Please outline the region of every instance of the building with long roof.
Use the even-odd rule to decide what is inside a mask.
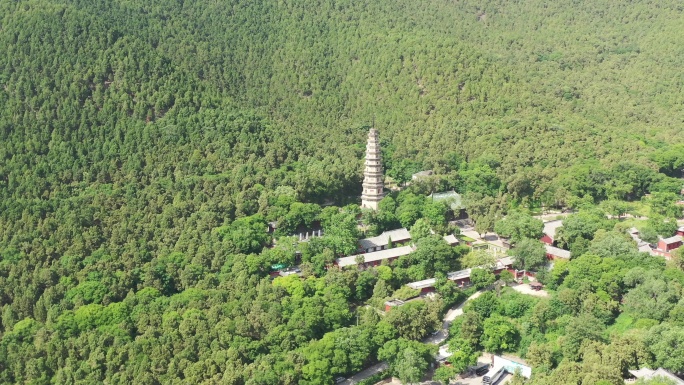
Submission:
[[[391,241],[394,246],[403,245],[412,240],[409,232],[406,228],[402,228],[393,230],[386,231],[381,234],[380,235],[359,240],[359,245],[360,251],[368,253],[387,249]]]

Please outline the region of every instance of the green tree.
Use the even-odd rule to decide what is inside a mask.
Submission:
[[[378,351],[377,356],[379,360],[383,360],[387,362],[389,366],[389,371],[392,375],[396,376],[404,383],[417,382],[421,380],[432,360],[432,356],[436,350],[436,346],[424,344],[416,341],[410,341],[403,338],[399,338],[385,343]]]
[[[659,279],[649,278],[631,290],[625,295],[623,300],[625,311],[637,317],[648,314],[648,318],[656,319],[661,321],[665,319],[680,297],[681,290],[666,282]]]
[[[646,343],[649,347],[655,358],[655,365],[676,372],[684,370],[684,355],[682,351],[684,344],[684,328],[676,326],[672,326],[667,324],[661,324],[650,329],[646,337]]]
[[[614,257],[626,255],[637,252],[636,244],[627,234],[609,231],[600,230],[595,233],[594,239],[591,241],[588,252],[605,258],[608,257]]]
[[[479,346],[480,338],[482,334],[482,318],[479,312],[466,312],[460,320],[459,318],[460,323],[455,323],[451,330],[454,330],[449,334],[455,337],[466,341],[470,346],[475,347]]]
[[[546,263],[546,252],[543,244],[538,239],[523,239],[509,252],[515,257],[514,266],[520,270],[536,270],[542,268]]]
[[[452,354],[449,358],[452,368],[457,375],[463,372],[469,367],[477,363],[477,360],[480,354],[470,342],[464,339],[458,338],[451,338],[448,342],[448,349]]]
[[[496,222],[494,229],[495,232],[504,237],[510,239],[513,244],[521,241],[526,238],[535,239],[541,238],[543,234],[542,231],[544,226],[542,221],[533,217],[526,213],[519,211],[512,211],[504,218]]]
[[[496,281],[496,277],[491,271],[484,269],[476,268],[472,268],[470,276],[470,282],[475,288],[479,290],[487,287],[491,285]]]
[[[219,235],[229,240],[237,252],[247,253],[260,252],[264,246],[266,246],[270,240],[270,236],[266,231],[267,225],[265,220],[262,215],[257,214],[252,216],[242,218],[235,220],[229,227],[222,227],[217,230]]]
[[[642,240],[651,244],[655,244],[658,242],[659,238],[657,232],[652,227],[648,226],[642,226],[639,230],[639,236]]]
[[[424,337],[430,332],[439,328],[441,324],[439,316],[441,304],[437,301],[415,301],[409,302],[401,306],[393,308],[387,313],[385,320],[396,329],[400,337],[412,340],[418,340]]]
[[[566,327],[565,334],[561,342],[564,357],[575,360],[579,353],[582,343],[586,341],[603,341],[605,328],[604,324],[597,318],[590,314],[584,313],[576,317],[571,319]]]
[[[503,270],[499,275],[499,279],[504,282],[508,284],[513,283],[515,280],[514,274],[507,270]]]
[[[417,241],[426,237],[430,236],[431,232],[430,226],[427,220],[423,218],[419,218],[414,224],[411,228],[410,232],[412,239]]]
[[[645,199],[647,204],[649,205],[653,213],[667,217],[671,217],[680,218],[682,215],[682,209],[676,205],[678,198],[676,194],[672,193],[658,192],[653,192],[649,198]]]
[[[484,268],[493,268],[495,265],[497,260],[496,256],[492,253],[486,250],[478,249],[471,249],[469,253],[465,255],[462,259],[461,264],[463,268],[481,267]]]
[[[448,385],[452,379],[456,378],[460,374],[457,370],[450,366],[439,366],[435,371],[433,377],[433,381],[439,381],[441,384]]]
[[[508,319],[498,315],[494,315],[484,321],[483,326],[483,332],[481,338],[481,343],[486,351],[494,353],[504,351],[512,351],[516,346],[519,333],[516,327]]]
[[[608,230],[611,226],[602,212],[583,210],[576,214],[570,215],[563,220],[563,226],[557,230],[557,238],[560,246],[573,252],[573,255],[581,255],[585,250],[575,247],[579,244],[586,244],[594,237],[594,233],[599,229],[604,229]]]
[[[660,215],[654,214],[649,217],[647,221],[647,225],[655,230],[657,234],[663,237],[668,237],[672,236],[675,232],[678,226],[676,220],[670,218],[666,218]]]
[[[618,200],[608,200],[601,202],[600,207],[608,214],[620,218],[631,210],[631,205],[627,202],[622,201]]]

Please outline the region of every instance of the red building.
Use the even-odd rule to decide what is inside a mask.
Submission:
[[[390,308],[402,306],[406,303],[404,301],[397,299],[393,299],[395,300],[386,301],[385,304],[385,312],[388,312],[392,309]]]
[[[547,244],[546,246],[545,244],[546,252],[546,256],[548,260],[563,259],[570,259],[571,255],[569,251],[552,246]]]
[[[544,223],[543,233],[544,235],[539,239],[544,243],[550,245],[554,245],[556,238],[556,233],[558,228],[562,227],[562,220],[555,220]]]
[[[402,256],[407,255],[414,251],[413,246],[403,246],[399,247],[361,254],[340,258],[336,260],[335,264],[341,268],[349,266],[356,266],[360,264],[366,267],[377,266],[381,264],[383,260],[393,261]],[[362,259],[362,263],[358,261]]]
[[[657,251],[661,252],[661,253],[669,255],[672,251],[682,246],[683,240],[682,235],[678,235],[671,237],[660,240],[657,245]]]
[[[459,271],[447,273],[447,279],[452,280],[458,287],[467,287],[471,285],[470,278],[472,270],[470,268]],[[517,272],[513,267],[513,259],[510,257],[505,257],[498,260],[492,270],[495,275],[499,274],[506,269],[516,276]],[[422,291],[421,293],[433,292],[436,281],[435,277],[431,279],[421,280],[423,281],[412,282],[406,285],[413,289]]]

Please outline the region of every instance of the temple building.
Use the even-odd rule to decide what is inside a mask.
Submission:
[[[384,197],[384,181],[381,155],[377,130],[371,127],[368,137],[366,151],[366,155],[361,208],[368,209],[377,210],[379,203]]]

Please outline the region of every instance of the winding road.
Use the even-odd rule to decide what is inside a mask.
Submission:
[[[423,343],[426,343],[438,345],[442,344],[447,338],[448,334],[448,330],[451,324],[455,319],[463,314],[463,308],[467,302],[478,297],[482,294],[482,291],[478,291],[472,295],[459,305],[453,308],[449,309],[443,318],[442,328],[435,334],[427,337],[422,340]],[[339,384],[346,385],[353,385],[382,371],[387,369],[388,366],[386,362],[380,362],[352,376]]]

